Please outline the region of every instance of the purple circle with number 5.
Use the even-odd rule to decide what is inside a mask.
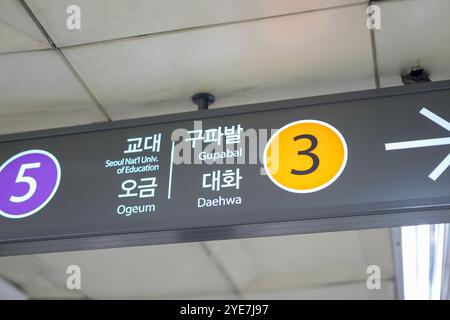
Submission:
[[[45,207],[57,191],[61,177],[61,169],[58,161],[53,155],[46,151],[40,150],[29,150],[18,154],[7,160],[0,168],[0,215],[9,218],[23,218],[32,215]]]

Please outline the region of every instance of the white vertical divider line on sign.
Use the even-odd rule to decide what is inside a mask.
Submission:
[[[168,199],[171,199],[171,193],[172,181],[173,171],[174,153],[175,141],[172,141],[171,148],[170,164],[169,173],[168,190]]]

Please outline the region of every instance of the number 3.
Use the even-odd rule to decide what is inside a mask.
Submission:
[[[20,168],[15,182],[18,183],[27,183],[29,187],[28,191],[25,195],[21,196],[12,196],[10,197],[10,201],[16,203],[21,203],[26,201],[30,199],[35,193],[37,188],[37,184],[36,180],[32,177],[28,176],[25,176],[25,171],[29,169],[35,169],[40,167],[42,163],[36,162],[38,163],[34,163],[22,164]]]
[[[293,169],[292,168],[291,173],[297,175],[306,175],[311,173],[315,171],[319,166],[320,161],[317,155],[310,152],[312,151],[317,147],[318,143],[318,141],[316,137],[312,135],[308,134],[302,134],[304,135],[299,135],[293,138],[294,142],[295,141],[302,139],[306,139],[310,140],[311,144],[311,146],[307,149],[303,151],[298,151],[298,155],[300,156],[304,155],[310,157],[313,161],[312,165],[309,169],[305,170],[297,170]]]

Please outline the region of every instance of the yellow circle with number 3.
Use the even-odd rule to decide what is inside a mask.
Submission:
[[[340,176],[344,169],[347,162],[348,153],[346,141],[340,132],[335,128],[329,124],[318,120],[302,120],[287,124],[276,132],[269,140],[264,151],[264,167],[267,174],[272,181],[279,187],[290,192],[301,193],[309,193],[318,191],[325,188],[334,182]]]

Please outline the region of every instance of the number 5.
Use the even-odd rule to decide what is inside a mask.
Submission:
[[[38,163],[34,163],[22,164],[20,168],[15,182],[18,183],[27,183],[29,187],[28,191],[25,195],[21,196],[12,196],[10,197],[10,201],[16,203],[21,203],[26,201],[30,199],[35,193],[37,188],[37,184],[36,180],[32,177],[28,176],[25,176],[25,171],[29,169],[35,169],[40,167],[42,163],[36,162]]]

